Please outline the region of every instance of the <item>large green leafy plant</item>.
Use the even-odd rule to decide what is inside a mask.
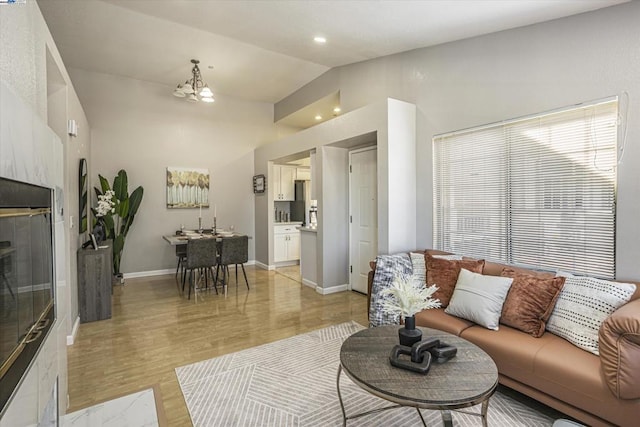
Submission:
[[[113,181],[113,185],[111,188],[108,180],[99,174],[100,184],[101,188],[93,187],[98,198],[98,204],[96,208],[91,209],[98,223],[100,223],[104,229],[106,239],[112,239],[113,243],[113,273],[119,275],[122,254],[126,238],[142,200],[143,196],[143,188],[139,185],[129,196],[128,189],[128,180],[126,171],[120,170]]]

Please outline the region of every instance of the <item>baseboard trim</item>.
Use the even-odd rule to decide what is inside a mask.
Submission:
[[[161,270],[156,270],[126,273],[123,274],[124,279],[144,277],[158,276],[162,275],[171,274],[175,274],[175,269],[163,269]]]
[[[67,335],[66,339],[67,341],[67,346],[69,346],[73,345],[75,341],[75,337],[76,337],[78,332],[80,321],[80,317],[78,316],[75,321],[71,332],[71,335]]]
[[[135,278],[148,277],[164,275],[171,274],[175,274],[175,269],[166,269],[156,270],[144,271],[128,273],[123,274],[124,279]],[[250,260],[244,264],[247,265],[257,265],[257,262],[254,260]]]
[[[317,288],[317,284],[314,282],[303,278],[302,281],[303,284],[310,287],[315,289]]]
[[[316,286],[316,292],[320,294],[325,295],[341,292],[349,290],[348,289],[348,284],[343,284],[345,285],[341,285],[325,288],[318,286]]]
[[[268,265],[258,261],[254,261],[254,264],[259,268],[271,271],[271,270],[275,270],[275,266],[273,265]]]

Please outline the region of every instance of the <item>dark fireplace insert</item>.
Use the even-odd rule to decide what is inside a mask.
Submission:
[[[4,410],[7,403],[43,342],[55,320],[54,293],[52,211],[52,190],[47,188],[2,178],[0,178],[0,414]]]

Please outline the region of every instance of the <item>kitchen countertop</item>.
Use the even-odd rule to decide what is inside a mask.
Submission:
[[[291,222],[274,222],[274,226],[283,225],[300,225],[303,223],[300,221],[293,221]]]
[[[300,227],[296,227],[301,231],[317,233],[317,227],[301,226]]]

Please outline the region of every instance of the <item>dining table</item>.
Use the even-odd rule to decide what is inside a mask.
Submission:
[[[175,246],[187,244],[187,241],[191,239],[212,238],[216,238],[219,243],[223,238],[228,237],[242,236],[244,234],[237,233],[223,232],[215,234],[208,232],[199,233],[197,232],[185,232],[180,234],[163,235],[162,238],[172,246]],[[249,236],[248,238],[250,239],[253,237]]]

